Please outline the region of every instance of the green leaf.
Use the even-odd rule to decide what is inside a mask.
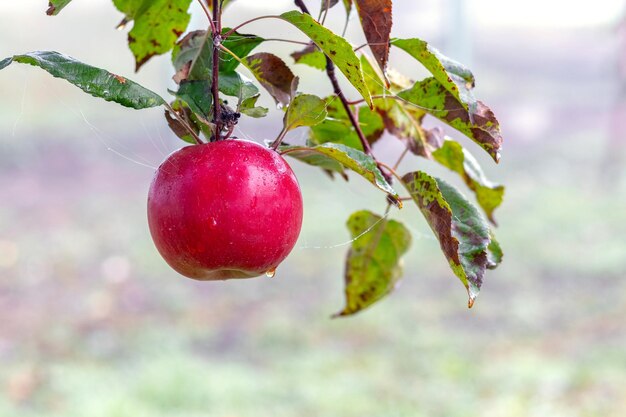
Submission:
[[[207,32],[203,30],[191,32],[183,37],[175,46],[172,53],[172,62],[178,73],[188,65],[188,78],[192,80],[212,80],[213,40],[211,36],[207,36]],[[222,42],[223,45],[241,59],[245,57],[264,40],[256,35],[244,34],[234,32],[227,39]],[[219,72],[222,74],[234,72],[240,63],[231,55],[224,51],[220,51],[220,59]],[[225,28],[222,31],[223,35],[231,29]]]
[[[488,258],[487,269],[495,269],[502,262],[503,258],[503,252],[498,241],[496,240],[495,236],[492,231],[490,234],[491,241],[488,247]]]
[[[282,14],[281,18],[291,23],[308,36],[334,63],[363,97],[370,107],[372,106],[370,94],[365,82],[361,67],[360,61],[354,52],[352,47],[346,40],[332,32],[314,20],[311,16],[295,11],[291,11]]]
[[[364,210],[353,213],[348,220],[347,225],[353,239],[352,245],[347,255],[345,275],[345,288],[346,306],[334,317],[352,315],[372,305],[393,291],[402,274],[401,258],[409,248],[411,243],[411,235],[405,226],[394,220],[388,220],[368,211]]]
[[[322,99],[314,95],[306,94],[302,94],[295,97],[287,109],[284,119],[284,128],[286,132],[302,126],[313,126],[319,123],[325,119],[327,115],[325,103]]]
[[[488,180],[475,158],[457,142],[452,140],[446,139],[441,147],[432,153],[435,160],[453,171],[457,172],[463,179],[467,185],[476,195],[477,200],[491,222],[496,224],[493,214],[494,210],[502,203],[505,189],[503,185],[495,184]]]
[[[188,105],[192,112],[207,120],[210,118],[212,103],[213,103],[212,96],[210,92],[210,84],[206,81],[186,81],[181,83],[178,90],[175,94],[176,96]]]
[[[49,2],[49,6],[46,12],[47,15],[50,16],[56,15],[73,0],[50,0]]]
[[[256,106],[256,103],[260,95],[260,94],[255,95],[255,96],[248,98],[244,100],[239,102],[239,111],[244,114],[250,117],[257,118],[265,117],[268,113],[268,109],[260,106]]]
[[[9,58],[2,59],[0,62],[0,70],[4,69],[6,67],[12,63],[13,61],[13,57],[7,57]]]
[[[447,57],[431,46],[426,42],[420,39],[412,38],[414,39],[392,39],[391,44],[405,51],[422,64],[456,99],[462,103],[465,109],[469,111],[472,116],[476,111],[477,107],[477,103],[472,91],[475,84],[475,78],[471,71],[459,63]]]
[[[50,51],[39,51],[15,56],[0,61],[0,70],[13,62],[24,63],[42,68],[53,76],[68,81],[94,97],[102,98],[107,101],[115,102],[124,106],[136,109],[142,109],[154,107],[164,104],[163,98],[153,92],[130,80],[102,69],[91,66],[59,53]]]
[[[291,54],[291,56],[297,64],[304,64],[317,69],[324,71],[326,67],[326,57],[312,41],[310,44],[303,49],[295,52]]]
[[[330,96],[325,99],[328,117],[320,123],[312,127],[309,139],[312,144],[320,144],[330,142],[342,144],[362,151],[363,147],[357,133],[349,119],[347,114],[339,99],[335,96]],[[362,105],[359,109],[358,117],[360,126],[367,140],[371,143],[375,143],[382,135],[384,131],[384,124],[382,116],[377,112],[370,109]]]
[[[492,111],[480,101],[477,102],[477,109],[473,116],[474,122],[470,121],[470,115],[463,105],[434,78],[428,78],[417,83],[411,88],[400,92],[398,96],[403,99],[418,106],[437,118],[466,135],[488,152],[497,163],[499,160],[502,141],[499,124]]]
[[[209,119],[211,115],[212,111],[213,98],[211,92],[211,85],[209,80],[187,80],[181,82],[177,92],[173,93],[187,104],[194,113],[205,119]],[[238,97],[240,103],[253,97],[259,95],[259,90],[254,84],[238,73],[234,72],[231,73],[221,74],[219,80],[219,91],[228,96]]]
[[[488,248],[491,242],[490,231],[487,224],[476,207],[471,204],[466,198],[453,187],[442,180],[434,178],[423,172],[417,171],[405,175],[402,179],[412,197],[417,204],[440,243],[441,248],[453,271],[468,290],[470,308],[481,287],[485,271],[489,263]]]
[[[287,106],[292,98],[292,83],[294,79],[294,75],[282,59],[270,53],[259,53],[247,56],[244,60],[247,67],[261,84],[271,95],[277,103]]]
[[[330,157],[324,153],[314,151],[304,147],[284,145],[280,147],[279,151],[309,165],[321,168],[327,171],[340,173],[343,177],[346,168],[336,159]]]
[[[189,33],[176,44],[172,54],[172,62],[177,73],[174,79],[180,84],[179,91],[175,94],[187,103],[193,112],[204,118],[209,118],[212,104],[211,89],[213,53],[213,39],[204,31],[195,31]],[[243,102],[257,95],[258,88],[235,70],[240,63],[230,55],[222,51],[220,55],[219,76],[219,89],[223,94],[240,98],[240,108]],[[246,35],[235,32],[222,43],[239,57],[245,56],[264,40],[254,35]],[[246,108],[246,114],[253,114],[257,117],[262,117],[267,109],[259,108]],[[229,28],[224,28],[223,33],[227,32]]]
[[[403,102],[392,98],[377,98],[373,100],[376,111],[381,115],[384,124],[387,131],[405,142],[412,153],[428,158],[430,158],[431,152],[421,125],[422,119],[426,113],[409,104]],[[392,95],[413,84],[392,70],[388,70],[388,79],[390,83],[390,89],[386,89],[383,83],[382,77],[366,56],[364,54],[361,59],[363,69],[365,77],[368,83],[368,87],[373,94],[378,95]]]
[[[220,74],[219,79],[219,91],[228,96],[238,97],[240,101],[246,100],[259,95],[259,90],[255,85],[244,76],[236,72],[230,72],[228,73]]]
[[[252,34],[243,34],[236,32],[234,32],[226,39],[221,44],[234,53],[241,59],[249,55],[252,50],[265,41],[265,39]],[[220,54],[220,71],[225,72],[233,71],[240,65],[239,61],[229,54],[222,51]],[[229,28],[224,28],[222,32],[223,34],[229,31]]]
[[[351,170],[360,175],[379,189],[387,194],[393,201],[398,201],[398,195],[395,191],[382,175],[374,159],[359,150],[337,143],[325,143],[314,147],[300,146],[284,146],[280,148],[281,153],[288,155],[307,163],[313,160],[316,161],[314,165],[333,170],[333,167],[337,165],[330,161],[335,161],[339,163],[344,167]],[[313,159],[314,154],[321,154],[326,159]],[[335,171],[342,172],[335,169]]]
[[[128,36],[129,46],[135,57],[137,70],[153,56],[163,54],[171,50],[179,37],[186,29],[190,19],[190,15],[187,11],[192,0],[155,0],[151,1],[141,0],[112,0],[119,11],[125,14],[125,21],[134,21],[133,27]]]
[[[382,116],[377,112],[367,107],[363,106],[358,109],[358,114],[359,124],[363,133],[370,144],[374,143],[381,137],[384,132],[385,128],[384,122]]]
[[[317,145],[329,142],[342,144],[358,150],[363,151],[363,147],[357,134],[349,120],[345,110],[337,96],[328,96],[325,100],[328,117],[317,125],[311,128],[309,140],[311,144]]]
[[[173,48],[171,58],[175,71],[178,73],[185,69],[185,76],[179,76],[177,83],[188,78],[191,71],[191,65],[197,60],[206,40],[207,31],[202,30],[197,30],[188,33],[176,43]],[[204,67],[212,69],[211,65],[212,61],[212,40],[209,40],[210,45],[207,49],[206,60],[208,61],[204,63]],[[207,76],[210,76],[211,72],[207,70]]]

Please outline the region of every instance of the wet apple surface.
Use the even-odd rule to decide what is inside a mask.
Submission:
[[[236,278],[248,278],[271,273],[286,258],[296,243],[302,225],[303,205],[301,192],[295,175],[284,159],[276,152],[254,142],[242,140],[222,140],[206,144],[187,146],[171,154],[158,168],[149,191],[148,202],[148,218],[151,235],[159,252],[170,266],[185,277],[201,280],[220,280]]]

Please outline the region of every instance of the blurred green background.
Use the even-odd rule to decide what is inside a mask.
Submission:
[[[343,306],[343,259],[349,237],[344,222],[353,211],[364,208],[384,212],[385,203],[377,192],[354,176],[349,183],[333,181],[314,169],[292,161],[302,186],[306,211],[300,242],[273,278],[203,284],[179,277],[159,257],[150,239],[145,215],[146,193],[155,166],[182,143],[168,131],[160,110],[132,111],[90,97],[38,69],[14,64],[0,73],[0,416],[158,417],[163,416],[249,417],[544,416],[626,416],[626,162],[625,35],[621,25],[623,1],[570,2],[529,0],[520,4],[491,0],[395,1],[394,36],[424,38],[447,54],[468,64],[477,76],[477,96],[494,108],[506,137],[502,162],[497,167],[468,140],[463,143],[477,156],[491,179],[507,185],[506,203],[495,213],[501,226],[497,232],[506,253],[504,265],[489,274],[474,309],[467,310],[465,289],[453,276],[420,213],[413,206],[392,214],[409,225],[415,240],[405,260],[405,278],[395,294],[354,318],[332,320],[328,317]],[[108,0],[76,0],[56,18],[46,18],[44,0],[3,3],[0,15],[0,56],[40,49],[57,50],[132,78],[166,96],[171,74],[167,56],[154,59],[135,75],[125,33],[113,30],[120,17]],[[239,0],[225,13],[226,24],[232,25],[254,15],[293,9],[290,1]],[[260,141],[277,136],[279,110],[267,119],[242,121],[235,135]],[[322,95],[331,91],[322,73],[296,65],[304,90]],[[248,32],[301,39],[284,24],[263,22],[248,26]],[[389,162],[402,148],[391,136],[377,143],[373,151]],[[392,53],[392,65],[416,78],[425,73],[400,52]],[[406,158],[400,171],[421,169],[454,178],[428,161]],[[261,46],[286,58],[291,48],[276,43]],[[338,6],[329,25],[337,31],[342,27],[343,13]],[[348,32],[355,45],[363,39],[354,19]],[[206,25],[195,4],[193,27]],[[303,139],[305,131],[294,131],[291,140]]]

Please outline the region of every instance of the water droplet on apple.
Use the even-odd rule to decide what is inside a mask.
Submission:
[[[265,275],[269,278],[273,278],[275,276],[276,268],[277,267],[274,267],[266,271]]]

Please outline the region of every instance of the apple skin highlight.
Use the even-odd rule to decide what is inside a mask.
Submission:
[[[167,263],[180,274],[196,280],[221,280],[237,278],[249,278],[265,274],[272,275],[274,270],[288,255],[295,245],[302,225],[303,207],[301,191],[295,175],[284,159],[275,151],[254,142],[242,140],[223,140],[200,145],[187,146],[171,154],[158,168],[150,187],[148,198],[148,219],[151,235],[158,250]]]

